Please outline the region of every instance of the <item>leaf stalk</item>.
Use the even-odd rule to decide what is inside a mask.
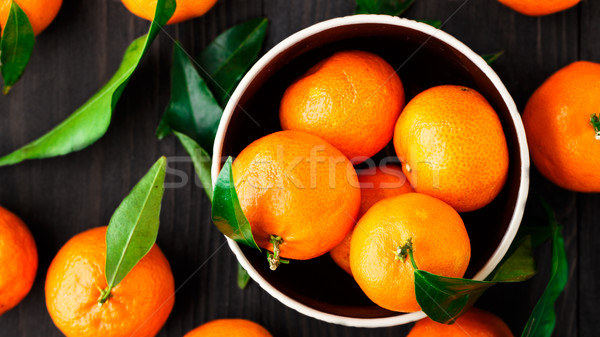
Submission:
[[[419,269],[416,264],[413,254],[413,250],[414,250],[413,246],[412,237],[408,239],[404,245],[398,247],[395,253],[395,260],[397,261],[401,261],[402,263],[406,262],[406,259],[409,258],[414,269],[417,270]]]
[[[112,297],[111,290],[112,292],[112,286],[108,286],[105,290],[100,289],[100,296],[98,300],[98,304],[101,306]]]
[[[280,264],[289,264],[289,260],[281,259],[280,254],[280,245],[284,242],[281,236],[271,235],[270,237],[270,241],[273,245],[273,254],[267,251],[267,258],[269,263],[270,269],[274,271],[278,268]]]

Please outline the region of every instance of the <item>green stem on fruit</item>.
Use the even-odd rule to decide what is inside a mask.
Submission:
[[[275,271],[279,266],[281,264],[289,264],[289,260],[281,259],[280,254],[280,246],[284,241],[280,236],[272,235],[271,234],[269,242],[273,244],[273,255],[267,250],[267,256],[269,264],[271,270]]]
[[[595,138],[598,140],[600,140],[600,119],[598,115],[594,114],[592,114],[590,118],[590,124],[594,127],[595,133]]]
[[[103,290],[99,288],[100,294],[101,294],[99,299],[98,300],[99,305],[103,305],[106,301],[112,297],[111,290],[112,292],[112,286],[111,288],[110,286]]]
[[[415,270],[419,270],[414,259],[413,252],[414,248],[413,247],[412,238],[409,238],[403,246],[398,246],[398,247],[395,253],[395,260],[400,261],[404,263],[406,261],[407,257],[409,257],[412,265]]]
[[[411,247],[409,249],[409,255],[411,262],[412,265],[415,270],[416,270],[420,269],[418,268],[413,255],[413,248],[411,244]]]

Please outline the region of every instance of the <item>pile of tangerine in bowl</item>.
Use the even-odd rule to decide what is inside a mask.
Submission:
[[[418,268],[444,276],[484,278],[503,256],[517,229],[526,195],[528,164],[520,120],[509,94],[490,68],[479,57],[451,36],[408,20],[378,16],[357,16],[321,23],[287,39],[262,58],[241,83],[225,111],[215,146],[215,157],[234,155],[233,174],[240,200],[258,245],[269,251],[272,270],[279,265],[278,258],[296,260],[272,273],[263,255],[229,241],[231,247],[255,280],[277,299],[306,314],[334,323],[359,326],[390,326],[423,317],[397,313],[419,311],[414,295],[410,251]],[[213,179],[221,166],[215,161]],[[397,42],[397,48],[388,48],[392,41]]]

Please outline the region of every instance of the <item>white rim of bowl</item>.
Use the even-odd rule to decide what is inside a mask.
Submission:
[[[258,74],[278,55],[300,41],[320,32],[340,26],[363,24],[381,24],[399,26],[419,31],[448,44],[464,55],[480,69],[490,80],[501,95],[509,111],[516,130],[521,160],[521,178],[516,205],[507,230],[499,245],[483,268],[474,276],[473,280],[482,280],[489,275],[502,259],[507,252],[518,231],[523,215],[529,187],[529,175],[530,161],[525,132],[520,115],[514,101],[506,88],[498,76],[482,58],[463,43],[449,34],[427,24],[408,19],[383,15],[355,15],[327,20],[306,28],[290,36],[279,43],[258,60],[244,77],[232,95],[226,107],[220,122],[213,149],[213,161],[211,169],[212,181],[214,185],[221,167],[222,146],[229,123],[243,93]],[[229,246],[236,256],[241,265],[246,269],[253,280],[259,284],[261,288],[285,305],[307,316],[331,323],[347,326],[368,328],[389,327],[414,322],[427,316],[422,311],[383,318],[354,318],[327,313],[317,310],[297,301],[278,290],[262,277],[250,263],[236,242],[227,238]]]

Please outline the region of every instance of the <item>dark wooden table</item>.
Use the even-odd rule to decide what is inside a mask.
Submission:
[[[178,39],[191,54],[196,54],[221,31],[246,19],[265,16],[271,21],[265,48],[270,48],[290,34],[322,20],[352,14],[354,0],[222,0],[203,18],[168,28],[155,43],[118,104],[112,124],[106,136],[86,150],[60,158],[28,162],[12,167],[0,168],[0,204],[21,216],[30,227],[37,241],[40,263],[36,282],[29,296],[15,309],[0,317],[0,336],[61,336],[47,313],[44,298],[45,271],[56,252],[73,235],[91,227],[106,225],[112,213],[130,189],[160,155],[185,157],[185,153],[173,137],[159,142],[153,134],[169,98],[169,79],[172,38]],[[54,23],[37,40],[34,55],[23,79],[7,97],[0,97],[0,153],[5,153],[34,139],[64,119],[110,78],[130,41],[146,32],[148,23],[130,14],[118,0],[65,0],[62,10]],[[253,283],[244,292],[236,286],[237,264],[233,255],[223,244],[225,240],[210,222],[210,204],[202,189],[191,182],[184,187],[166,190],[158,242],[171,262],[178,287],[176,305],[160,336],[181,336],[197,325],[216,318],[239,317],[251,319],[264,325],[276,336],[405,336],[410,326],[382,329],[357,329],[331,325],[303,316],[279,303]],[[542,81],[560,67],[579,59],[600,61],[600,1],[584,0],[576,9],[542,18],[530,18],[514,12],[492,0],[418,0],[406,17],[448,20],[443,28],[480,53],[507,51],[494,67],[522,110],[529,96]],[[572,193],[555,187],[532,169],[532,195],[542,194],[551,202],[564,228],[570,266],[570,278],[566,291],[557,304],[557,336],[597,336],[600,292],[596,278],[600,270],[600,195]],[[484,295],[478,305],[502,316],[516,335],[520,335],[526,321],[548,278],[549,250],[547,246],[538,253],[540,274],[525,284],[498,287]],[[179,161],[170,165],[194,176],[190,162]]]

